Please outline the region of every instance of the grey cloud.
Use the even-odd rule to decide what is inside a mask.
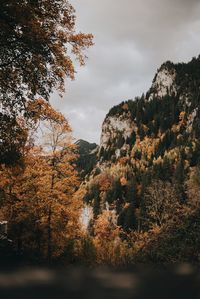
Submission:
[[[75,82],[67,82],[67,91],[62,101],[55,100],[56,95],[53,96],[53,104],[68,116],[74,131],[75,138],[83,138],[89,141],[94,141],[99,142],[101,122],[110,108],[124,100],[140,95],[142,92],[146,92],[151,83],[157,68],[166,60],[179,61],[186,61],[190,60],[192,56],[198,55],[200,51],[200,5],[199,0],[90,0],[70,0],[76,10],[78,29],[84,32],[92,32],[95,37],[95,46],[88,51],[88,60],[85,68],[77,68],[77,74]]]

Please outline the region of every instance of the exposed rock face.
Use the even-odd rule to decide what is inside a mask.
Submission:
[[[101,161],[102,153],[112,153],[112,154],[108,156],[106,160],[108,160],[112,158],[112,156],[119,158],[122,154],[126,153],[126,154],[130,151],[130,147],[128,141],[131,137],[134,131],[135,126],[134,122],[131,117],[130,113],[127,113],[127,110],[120,115],[106,117],[102,126],[102,131],[100,143],[100,145],[99,156]]]
[[[99,161],[102,162],[105,160],[115,160],[121,157],[129,155],[138,133],[138,126],[136,122],[136,118],[137,110],[135,114],[131,113],[130,106],[130,101],[121,103],[119,106],[113,107],[106,117],[103,123],[102,128],[102,132],[100,141],[99,154]],[[176,69],[173,63],[169,62],[163,64],[155,76],[151,87],[145,96],[144,101],[151,101],[156,98],[157,99],[161,99],[167,96],[176,96],[178,91],[178,87],[176,83],[176,79],[177,73]],[[116,108],[116,113],[112,113],[112,110]],[[191,121],[187,123],[191,126]]]
[[[200,158],[200,57],[192,59],[189,63],[175,64],[167,62],[162,65],[155,76],[151,87],[147,93],[141,97],[120,104],[112,108],[107,115],[103,123],[100,145],[98,151],[96,163],[89,175],[85,186],[87,193],[85,199],[86,203],[92,206],[95,211],[96,216],[109,206],[110,210],[115,210],[117,214],[119,224],[126,228],[136,229],[140,224],[140,219],[142,211],[143,194],[146,187],[152,180],[157,179],[173,181],[178,181],[180,193],[180,196],[184,197],[184,192],[183,188],[189,169],[197,164]]]
[[[158,71],[153,81],[152,87],[151,87],[150,91],[150,95],[148,99],[151,100],[155,97],[161,98],[167,95],[176,95],[177,93],[177,87],[175,81],[177,73],[173,65],[169,62],[164,64],[163,65]]]
[[[141,139],[141,131],[142,129],[145,136],[148,130],[144,121],[137,118],[138,114],[146,114],[148,116],[151,112],[147,103],[152,101],[152,105],[157,105],[158,113],[163,111],[164,106],[160,101],[167,98],[174,99],[174,105],[179,108],[179,112],[177,108],[177,114],[185,110],[187,126],[186,131],[191,132],[194,121],[198,114],[199,106],[195,103],[194,98],[199,96],[200,82],[200,73],[197,71],[200,66],[200,60],[198,57],[187,64],[174,64],[169,61],[163,64],[157,72],[155,76],[151,87],[144,97],[137,99],[134,101],[123,102],[117,106],[113,107],[107,115],[103,123],[98,157],[100,162],[119,159],[121,157],[129,155],[132,148],[137,140]],[[164,116],[166,119],[170,117],[166,112]],[[173,105],[170,101],[165,105]],[[178,118],[176,114],[176,122]]]
[[[81,217],[80,216],[80,221],[82,225],[82,228],[85,230],[87,230],[88,227],[90,222],[93,218],[93,209],[91,205],[85,205],[82,210]]]
[[[123,115],[112,117],[108,117],[104,122],[102,128],[102,132],[100,145],[106,149],[111,141],[118,137],[118,133],[120,133],[120,136],[126,141],[128,137],[130,137],[133,130],[133,123],[131,119],[130,120],[130,115],[125,114],[121,114]]]

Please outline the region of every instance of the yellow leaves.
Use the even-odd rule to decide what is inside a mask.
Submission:
[[[120,180],[121,186],[126,186],[127,184],[128,183],[126,178],[125,177],[121,177]]]
[[[174,124],[172,127],[172,132],[174,133],[178,133],[183,125],[186,125],[186,113],[187,112],[184,111],[180,112],[179,117],[179,122],[178,124]]]
[[[174,148],[170,150],[167,152],[166,150],[164,156],[171,160],[174,160],[176,163],[179,159],[180,155],[180,149],[178,148]]]
[[[94,44],[93,41],[93,35],[91,34],[84,34],[80,32],[81,33],[75,34],[71,34],[68,39],[69,44],[70,42],[71,48],[71,52],[75,55],[81,66],[83,66],[85,63],[86,56],[83,54],[83,50],[87,48],[88,48]]]
[[[163,160],[161,156],[159,156],[156,160],[154,157],[153,163],[154,165],[157,164],[162,164],[163,162]]]
[[[142,189],[142,185],[140,184],[138,184],[136,188],[138,196],[139,195],[141,195]]]
[[[139,139],[137,139],[135,144],[133,148],[132,147],[131,155],[132,159],[131,160],[132,165],[141,170],[142,171],[146,171],[146,169],[148,166],[148,161],[151,160],[152,155],[154,155],[158,144],[159,144],[161,136],[160,138],[154,138],[146,136],[145,137],[141,142]],[[139,159],[137,158],[138,154],[139,152]]]
[[[100,174],[95,177],[93,181],[93,183],[99,185],[100,187],[100,191],[106,191],[110,189],[113,179],[111,175],[109,173],[105,172],[105,173]]]
[[[55,72],[58,77],[63,78],[65,77],[65,72],[63,70],[59,69],[58,68]],[[74,77],[71,78],[74,79]]]
[[[130,170],[131,172],[131,169],[129,165],[128,164],[124,165],[123,166],[120,162],[116,164],[112,164],[110,168],[106,172],[113,177],[118,178],[119,178],[123,175],[126,176],[126,175]]]
[[[86,57],[84,53],[87,48],[93,45],[93,35],[76,32],[75,19],[75,11],[68,1],[62,0],[58,1],[48,0],[50,1],[43,0],[30,5],[29,1],[24,1],[23,4],[16,1],[7,1],[1,6],[2,14],[10,14],[9,18],[10,20],[14,18],[16,22],[13,26],[1,26],[3,54],[0,55],[1,61],[4,61],[4,70],[2,76],[5,82],[0,86],[4,88],[5,95],[8,89],[12,94],[11,98],[23,107],[24,102],[28,99],[34,99],[37,94],[39,94],[48,100],[52,90],[57,89],[64,92],[64,76],[74,78],[75,72],[73,61],[78,60],[82,66],[85,61]],[[8,35],[13,37],[13,41],[11,44],[7,42]],[[9,2],[9,13],[7,10],[7,2]]]
[[[185,120],[186,113],[187,112],[184,111],[180,112],[179,117],[180,124],[184,124]]]
[[[63,114],[57,111],[47,102],[43,99],[42,98],[38,98],[37,100],[28,102],[27,110],[31,115],[32,120],[36,122],[41,121],[48,120],[46,121],[52,122],[58,125],[60,124],[64,128],[69,132],[71,132],[71,129],[68,122],[64,116],[63,115]]]
[[[127,161],[128,163],[130,158],[128,157],[121,157],[118,162],[120,163],[118,164],[125,165],[127,164]]]
[[[108,263],[106,264],[112,263],[114,264],[118,260],[123,243],[120,239],[119,235],[120,233],[120,227],[117,226],[116,221],[116,216],[114,211],[110,211],[104,210],[102,214],[98,216],[97,220],[95,221],[94,228],[94,244],[96,248],[97,254],[97,263]]]
[[[182,134],[178,134],[177,136],[177,140],[181,140],[183,136]]]
[[[184,168],[186,168],[186,169],[190,167],[190,164],[188,160],[184,160]]]
[[[39,119],[42,115],[49,120],[49,129],[46,141],[51,140],[48,142],[48,152],[45,148],[45,143],[38,147],[34,147],[25,152],[24,161],[24,168],[7,168],[3,166],[0,168],[1,178],[0,186],[8,195],[8,200],[5,204],[5,214],[8,215],[8,219],[12,218],[12,225],[17,228],[21,223],[25,223],[26,233],[23,233],[23,238],[27,244],[37,244],[36,234],[40,231],[40,235],[43,240],[43,244],[38,245],[45,255],[47,246],[46,243],[47,238],[46,234],[49,228],[52,233],[52,237],[51,242],[57,247],[52,253],[56,255],[60,254],[64,248],[67,238],[75,236],[79,230],[79,218],[82,201],[81,192],[76,192],[79,182],[73,161],[76,157],[76,146],[71,144],[70,129],[67,121],[61,113],[58,113],[51,108],[49,104],[38,98],[38,101],[30,104],[29,108],[39,114]],[[49,220],[49,209],[51,209],[51,220]]]
[[[124,208],[125,209],[129,208],[130,207],[130,203],[125,203]],[[134,217],[134,212],[132,216]]]

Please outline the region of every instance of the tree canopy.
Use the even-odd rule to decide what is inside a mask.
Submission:
[[[56,89],[62,93],[64,90],[64,80],[66,77],[74,79],[75,69],[73,59],[77,59],[82,66],[86,57],[84,53],[85,49],[92,45],[92,35],[76,32],[75,22],[76,20],[75,11],[71,4],[65,0],[1,0],[0,25],[1,29],[0,36],[0,100],[4,107],[8,107],[18,112],[22,109],[26,108],[26,100],[33,100],[39,96],[48,100],[51,92]]]

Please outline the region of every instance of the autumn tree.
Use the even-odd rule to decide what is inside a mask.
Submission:
[[[19,123],[21,122],[11,115],[7,114],[0,113],[0,164],[12,165],[17,163],[22,162],[23,157],[23,153],[24,147],[27,142],[28,136],[28,132],[26,127]]]
[[[92,35],[76,32],[76,22],[75,11],[71,4],[66,0],[42,0],[38,1],[28,0],[29,1],[21,0],[1,0],[0,23],[1,28],[0,37],[0,100],[4,106],[9,106],[14,113],[14,109],[18,112],[22,109],[26,109],[26,101],[35,99],[40,96],[48,100],[51,92],[56,89],[62,93],[64,90],[64,81],[65,77],[74,79],[75,70],[73,61],[73,57],[78,60],[82,66],[85,60],[84,50],[92,45]]]
[[[94,244],[96,248],[97,258],[97,262],[101,264],[105,264],[114,263],[117,256],[118,244],[119,246],[120,240],[119,235],[120,229],[117,225],[116,220],[116,216],[114,212],[115,211],[104,210],[103,213],[98,216],[95,222],[94,227]]]
[[[73,195],[76,190],[78,183],[77,174],[75,170],[75,166],[74,162],[76,157],[75,152],[76,147],[72,143],[70,134],[71,130],[68,123],[66,119],[62,119],[62,114],[61,117],[61,121],[57,122],[53,120],[48,121],[45,126],[44,143],[44,149],[46,158],[51,169],[51,172],[49,176],[49,191],[47,203],[47,218],[48,240],[48,259],[51,260],[52,250],[52,243],[54,238],[56,238],[56,231],[55,233],[56,221],[58,224],[58,219],[62,214],[60,225],[69,223],[69,216],[67,213],[67,206],[72,204],[73,199]],[[59,230],[59,227],[56,228]],[[74,210],[75,213],[75,207]]]
[[[14,242],[17,252],[22,252],[20,251],[29,249],[29,252],[36,250],[38,255],[40,255],[42,251],[42,245],[43,239],[41,220],[44,214],[44,210],[46,206],[45,201],[46,190],[46,186],[43,186],[44,180],[49,172],[47,161],[44,158],[40,149],[33,149],[28,152],[24,158],[24,166],[19,165],[1,166],[1,187],[4,192],[4,200],[1,205],[1,219],[7,220],[9,224],[9,236]]]
[[[195,210],[200,207],[200,168],[198,164],[197,166],[192,168],[190,174],[189,178],[186,183],[187,188],[188,204],[191,208]]]
[[[177,211],[180,209],[180,204],[175,189],[171,183],[158,180],[152,182],[150,186],[146,188],[146,190],[144,194],[144,222],[146,222],[148,226],[156,225],[161,226],[165,224],[175,216]]]
[[[92,35],[77,32],[75,11],[71,4],[66,0],[42,0],[38,1],[28,0],[1,0],[0,25],[1,29],[0,36],[0,94],[1,112],[0,135],[1,139],[0,148],[1,153],[0,162],[5,163],[19,161],[21,154],[20,142],[24,137],[23,131],[19,137],[19,130],[16,126],[17,116],[28,118],[32,117],[28,108],[31,101],[41,98],[49,100],[50,94],[56,89],[61,95],[64,91],[64,86],[65,78],[74,79],[75,72],[75,60],[84,66],[85,60],[85,50],[92,45]],[[9,128],[5,129],[5,118]],[[17,135],[12,133],[17,130]]]
[[[5,199],[1,206],[1,217],[9,221],[10,234],[16,245],[18,251],[26,250],[40,254],[45,257],[50,261],[52,257],[59,257],[64,251],[68,240],[76,238],[79,230],[79,212],[81,207],[80,198],[76,192],[79,183],[75,169],[74,161],[76,158],[76,149],[72,142],[71,135],[71,129],[67,121],[62,114],[53,111],[52,107],[44,102],[45,106],[45,121],[43,141],[39,147],[30,148],[25,154],[23,168],[19,166],[1,167],[1,174],[2,179],[0,186],[5,195]]]

